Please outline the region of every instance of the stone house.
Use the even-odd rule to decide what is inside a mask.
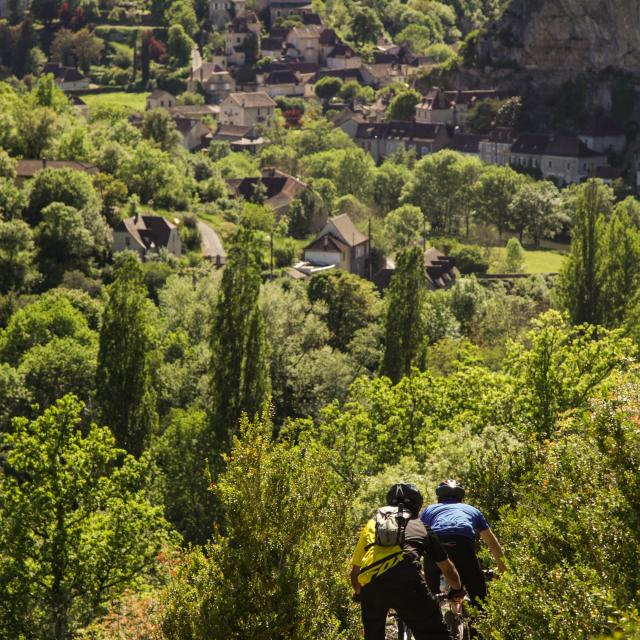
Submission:
[[[187,87],[188,91],[196,92],[201,88],[209,102],[218,103],[236,90],[235,82],[229,71],[218,64],[208,62],[204,62],[201,66],[193,70],[187,83]]]
[[[279,61],[282,56],[285,45],[285,38],[270,36],[261,40],[261,55],[264,57],[269,57]]]
[[[293,27],[287,37],[287,42],[295,48],[304,62],[318,64],[320,59],[320,36],[323,30],[322,26],[313,25],[302,27]]]
[[[220,123],[224,125],[232,125],[250,127],[260,124],[267,124],[273,121],[276,104],[272,98],[265,92],[246,92],[244,93],[232,93],[220,104]]]
[[[159,108],[170,109],[176,107],[176,97],[164,90],[155,90],[146,97],[146,110],[149,110]]]
[[[359,69],[362,65],[362,59],[349,45],[339,42],[341,43],[336,44],[326,57],[326,66],[331,70]]]
[[[368,274],[370,251],[370,239],[356,228],[348,215],[344,214],[329,219],[324,227],[313,241],[304,248],[304,261],[315,266],[331,266],[342,269],[366,278]]]
[[[446,126],[441,124],[426,124],[413,122],[395,121],[377,123],[367,122],[358,124],[354,140],[357,144],[372,155],[377,164],[388,156],[399,150],[414,150],[418,158],[442,150],[448,143],[450,138]]]
[[[191,117],[175,116],[173,120],[176,126],[176,129],[180,137],[180,143],[187,151],[195,151],[203,148],[204,144],[204,137],[210,133],[210,129],[200,119]]]
[[[244,14],[246,4],[245,0],[209,0],[208,5],[208,9],[209,19],[213,26],[219,29],[222,28],[235,17],[238,17]]]
[[[489,99],[498,99],[505,96],[496,90],[468,90],[445,91],[435,86],[426,93],[421,101],[416,107],[415,117],[417,122],[428,123],[444,123],[452,125],[464,125],[468,112],[479,102]]]
[[[225,54],[228,66],[241,66],[245,64],[246,60],[246,48],[249,39],[255,39],[258,55],[260,50],[260,37],[262,25],[254,12],[250,11],[239,17],[236,17],[228,26],[224,34],[225,40]]]
[[[578,136],[583,143],[591,150],[602,153],[608,153],[613,152],[619,154],[623,152],[626,146],[627,138],[625,130],[619,125],[613,122],[599,120],[590,124],[581,131]]]
[[[226,181],[233,196],[240,197],[250,201],[254,194],[258,182],[264,187],[265,195],[264,204],[272,208],[277,218],[287,213],[293,200],[307,188],[307,184],[292,176],[273,168],[267,168],[263,170],[260,178],[253,178],[233,179]]]
[[[336,32],[333,29],[325,28],[320,32],[319,43],[319,62],[324,65],[326,65],[326,61],[329,54],[341,41]]]
[[[72,160],[50,160],[43,158],[41,159],[26,159],[18,160],[16,166],[16,183],[19,187],[27,180],[31,179],[40,171],[47,169],[52,169],[57,170],[66,168],[85,173],[91,176],[95,175],[100,171],[97,167],[89,163]]]
[[[273,98],[280,96],[304,96],[304,85],[292,71],[288,70],[282,70],[280,71],[273,71],[264,77],[262,87],[263,91]]]
[[[543,177],[553,180],[559,186],[579,183],[596,174],[598,168],[608,165],[606,154],[591,150],[576,136],[552,136],[541,158],[541,168]]]
[[[114,253],[120,251],[127,250],[136,251],[143,258],[149,254],[156,253],[162,248],[177,256],[181,256],[181,241],[177,226],[160,216],[151,216],[137,215],[120,221],[114,229],[112,249]]]
[[[355,112],[350,109],[346,108],[333,117],[332,124],[346,133],[350,138],[354,139],[358,130],[358,126],[367,122],[367,121],[361,113]]]
[[[478,158],[480,158],[480,143],[485,140],[486,136],[474,134],[455,133],[448,143],[444,148],[466,155]]]
[[[362,76],[363,84],[377,88],[383,88],[395,81],[405,81],[407,76],[407,67],[401,64],[393,62],[375,62],[368,64],[363,64],[360,70]]]
[[[599,167],[607,166],[608,162],[605,154],[590,149],[576,136],[560,136],[541,134],[521,134],[512,145],[510,163],[513,167],[539,172],[542,177],[552,180],[559,186],[579,183],[596,174]]]
[[[279,18],[285,19],[292,15],[302,15],[306,13],[313,13],[313,8],[312,3],[308,0],[269,0],[268,6],[269,4],[270,23],[272,27],[275,25]]]
[[[535,134],[523,133],[518,136],[511,146],[510,159],[510,165],[517,168],[542,172],[541,162],[543,154],[549,144],[550,136],[545,134]]]
[[[43,70],[43,74],[52,74],[57,87],[64,91],[78,91],[88,89],[90,84],[89,78],[83,75],[77,67],[71,67],[63,66],[62,63],[47,63]]]
[[[513,129],[505,127],[499,127],[492,130],[487,137],[480,141],[479,146],[479,150],[480,158],[486,163],[504,166],[510,164],[512,146],[516,137]]]

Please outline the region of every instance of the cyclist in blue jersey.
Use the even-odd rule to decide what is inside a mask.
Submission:
[[[462,502],[465,494],[465,488],[452,479],[439,484],[436,490],[438,502],[427,507],[421,515],[421,519],[437,536],[457,570],[473,605],[478,606],[487,594],[486,581],[476,555],[475,544],[477,534],[486,543],[494,558],[500,573],[505,571],[502,548],[481,511],[470,505]],[[426,581],[433,594],[439,592],[440,570],[436,564],[425,558],[424,564]]]

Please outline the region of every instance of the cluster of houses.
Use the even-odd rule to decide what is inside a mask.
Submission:
[[[449,111],[447,122],[437,122],[438,115],[424,109],[425,100],[416,108],[416,117],[411,121],[370,121],[360,113],[346,110],[334,117],[334,124],[346,132],[356,144],[372,155],[377,163],[401,149],[413,151],[418,158],[445,149],[449,149],[478,158],[489,164],[506,165],[553,181],[559,186],[579,183],[591,177],[597,177],[610,184],[623,173],[609,165],[609,155],[622,153],[627,143],[625,131],[614,125],[596,125],[576,135],[565,135],[520,133],[510,128],[497,127],[486,135],[463,133],[464,118],[461,112]],[[462,124],[453,125],[456,120]]]
[[[408,47],[381,42],[367,60],[324,24],[308,0],[256,0],[248,9],[245,0],[208,0],[210,23],[223,31],[224,43],[207,62],[194,54],[186,89],[204,96],[204,105],[179,105],[175,96],[161,88],[147,95],[146,110],[163,109],[171,116],[183,147],[191,152],[206,148],[214,141],[227,141],[232,150],[253,152],[269,143],[265,133],[275,118],[276,98],[315,98],[315,84],[324,77],[335,77],[379,89],[399,80],[407,80],[416,67],[435,62],[423,56],[415,56]],[[424,93],[410,121],[387,120],[387,103],[383,97],[370,105],[349,104],[333,117],[333,122],[379,163],[399,151],[412,150],[418,158],[449,148],[487,163],[509,166],[555,181],[560,187],[596,176],[610,183],[621,175],[608,164],[610,154],[622,154],[628,141],[624,131],[614,125],[599,123],[574,136],[524,133],[500,126],[484,136],[466,132],[469,113],[484,100],[502,100],[510,96],[496,90],[445,90],[435,87]],[[320,272],[340,268],[373,281],[381,290],[388,286],[394,271],[393,262],[377,264],[372,255],[370,238],[356,227],[346,214],[314,222],[315,237],[304,249],[302,260],[287,270],[289,277],[302,280]],[[179,256],[182,251],[177,222],[159,216],[137,215],[121,221],[113,231],[113,251],[134,250],[144,258],[163,249]],[[260,184],[265,203],[279,219],[308,186],[299,179],[267,167],[259,178],[240,177],[226,181],[230,196],[251,200]],[[431,288],[447,288],[460,276],[453,258],[432,248],[425,251],[425,270]],[[70,93],[86,90],[90,81],[76,69],[51,62],[44,71],[53,74],[57,86]],[[98,169],[82,163],[30,160],[18,162],[18,180],[23,181],[44,168],[69,166],[91,174]],[[135,113],[131,122],[140,126],[144,115]],[[255,74],[244,73],[246,66],[256,63]],[[258,15],[269,23],[268,31]]]
[[[253,10],[247,10],[242,0],[226,1],[215,0],[209,3],[211,21],[224,29],[224,47],[215,53],[211,61],[200,61],[192,66],[188,84],[189,91],[201,91],[206,97],[208,103],[219,104],[232,92],[263,92],[273,98],[280,96],[297,97],[313,97],[315,84],[323,77],[333,76],[378,88],[384,87],[396,80],[406,80],[411,69],[430,60],[412,54],[409,48],[388,43],[379,45],[371,61],[367,62],[333,30],[324,25],[319,15],[313,11],[311,4],[298,0],[267,0],[258,8],[258,12],[269,8],[270,26],[267,37],[265,27]],[[262,60],[255,77],[248,81],[235,72],[242,66],[258,59]],[[296,15],[296,21],[287,26],[280,26],[283,20]]]

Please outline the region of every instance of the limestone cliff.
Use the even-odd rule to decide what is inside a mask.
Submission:
[[[501,19],[491,26],[479,52],[491,61],[492,66],[511,66],[536,72],[550,73],[565,77],[614,70],[640,76],[640,0],[512,0]]]

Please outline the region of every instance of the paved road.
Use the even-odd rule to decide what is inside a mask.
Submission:
[[[219,255],[220,261],[223,265],[226,261],[226,252],[225,252],[221,241],[218,235],[212,228],[202,221],[198,221],[198,228],[200,231],[202,239],[202,251],[204,256],[214,261],[216,261]]]

